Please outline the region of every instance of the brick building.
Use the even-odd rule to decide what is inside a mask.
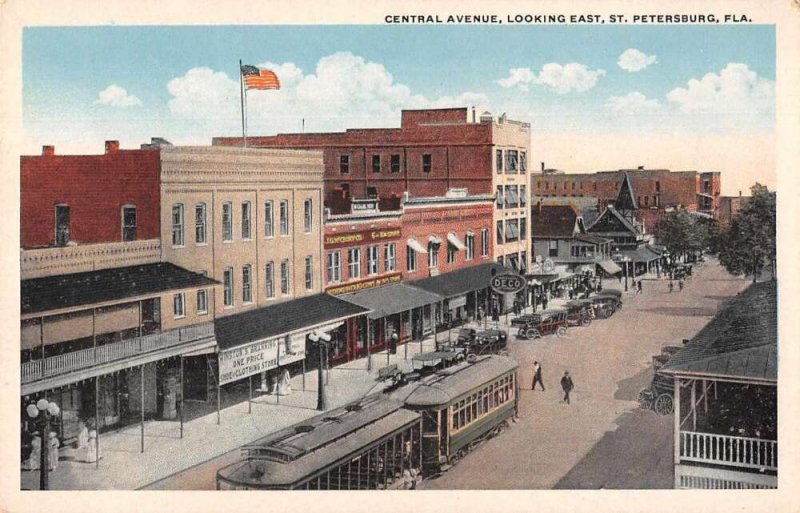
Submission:
[[[325,196],[325,205],[334,214],[349,214],[351,199],[378,198],[381,211],[397,210],[406,191],[411,197],[428,196],[444,196],[450,189],[464,189],[469,194],[498,194],[493,223],[502,234],[509,233],[509,237],[494,237],[492,253],[498,260],[511,266],[527,267],[526,259],[530,253],[530,239],[518,235],[521,227],[529,224],[527,205],[529,179],[527,162],[531,143],[530,125],[485,113],[478,119],[474,110],[470,114],[467,108],[402,110],[400,128],[372,129],[351,129],[336,133],[287,134],[247,137],[248,146],[266,148],[318,149],[323,151]],[[212,144],[240,146],[243,142],[240,137],[215,137]]]
[[[531,176],[531,191],[534,196],[547,197],[597,197],[599,211],[614,202],[622,184],[626,172],[630,178],[638,209],[638,215],[648,229],[653,230],[666,208],[682,206],[692,211],[708,214],[715,217],[719,215],[719,198],[721,191],[720,172],[674,171],[663,169],[623,169],[615,171],[603,171],[592,173],[563,173],[546,170],[542,167],[542,171]]]
[[[720,196],[719,201],[719,214],[718,219],[721,225],[729,225],[733,218],[738,215],[739,211],[750,201],[750,196],[741,196],[741,190],[738,196]]]
[[[25,249],[80,244],[139,241],[159,238],[159,184],[160,164],[158,152],[149,149],[121,150],[118,141],[106,141],[104,155],[56,155],[54,146],[44,146],[41,155],[20,157],[21,248]]]

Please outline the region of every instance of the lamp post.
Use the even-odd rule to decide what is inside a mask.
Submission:
[[[622,260],[622,263],[623,261],[625,268],[624,267],[625,276],[625,280],[624,289],[627,293],[628,289],[628,263],[630,262],[630,258],[625,256]]]
[[[33,404],[28,405],[26,411],[28,415],[40,429],[41,436],[40,459],[40,490],[48,490],[49,465],[48,457],[49,450],[48,441],[50,429],[50,419],[58,416],[60,412],[59,406],[55,403],[43,398]]]
[[[328,343],[331,339],[331,335],[317,331],[315,331],[308,335],[309,339],[318,349],[319,355],[318,378],[318,395],[317,410],[322,411],[326,411],[328,408],[328,403],[326,394],[325,383],[323,372],[323,365],[325,361],[323,358],[323,353],[327,359]]]

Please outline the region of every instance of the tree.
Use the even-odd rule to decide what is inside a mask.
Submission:
[[[721,263],[732,275],[752,275],[754,283],[767,263],[773,263],[773,278],[776,255],[776,195],[765,186],[757,183],[751,189],[751,198],[741,209],[721,235],[721,240],[719,258]]]
[[[666,247],[670,254],[672,262],[678,256],[689,252],[693,253],[705,250],[709,244],[709,221],[693,215],[684,209],[679,209],[669,213],[662,218],[656,227],[655,234],[658,242]]]

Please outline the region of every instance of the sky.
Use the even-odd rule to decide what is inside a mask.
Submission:
[[[490,26],[373,26],[162,26],[28,27],[23,32],[23,117],[26,153],[37,153],[44,144],[54,144],[58,153],[101,153],[106,139],[119,139],[123,147],[135,148],[152,137],[163,137],[176,144],[209,144],[213,136],[242,135],[238,62],[271,68],[282,79],[281,91],[248,91],[248,135],[301,131],[314,132],[363,127],[397,127],[401,108],[472,107],[532,123],[532,160],[570,173],[636,167],[722,171],[724,194],[734,194],[757,181],[775,186],[775,29],[768,25],[606,26],[549,25]]]

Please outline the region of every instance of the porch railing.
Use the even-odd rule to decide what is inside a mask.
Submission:
[[[212,336],[214,332],[213,323],[205,323],[172,330],[150,334],[100,346],[71,352],[46,358],[44,362],[44,374],[42,370],[42,360],[35,360],[23,363],[21,370],[21,381],[25,383],[46,377],[67,373],[100,364],[112,362],[136,355],[170,347],[190,341]]]
[[[772,440],[687,431],[680,431],[680,462],[688,461],[724,465],[742,468],[777,470],[778,462],[778,448],[776,440]]]

